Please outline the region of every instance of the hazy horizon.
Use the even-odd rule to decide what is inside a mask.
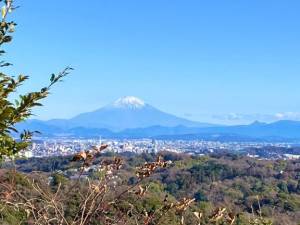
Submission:
[[[14,18],[18,23],[13,45],[8,47],[5,59],[13,63],[14,67],[9,69],[17,74],[21,72],[31,76],[33,82],[22,87],[21,91],[36,89],[47,83],[50,74],[58,71],[68,65],[74,67],[75,71],[61,84],[54,88],[51,97],[44,102],[45,106],[36,111],[37,119],[70,118],[81,113],[95,110],[123,96],[131,95],[136,96],[163,111],[195,121],[223,124],[247,124],[256,120],[268,122],[284,119],[300,120],[300,105],[297,100],[300,93],[298,86],[300,79],[298,74],[300,70],[299,58],[300,46],[299,15],[298,10],[300,2],[262,1],[241,2],[231,1],[200,2],[195,0],[181,1],[117,1],[111,2],[95,0],[85,4],[75,4],[71,0],[55,1],[38,4],[32,1],[18,3],[20,7]]]
[[[92,110],[88,111],[83,111],[71,117],[63,118],[62,117],[50,118],[43,119],[43,118],[34,117],[31,119],[38,119],[42,121],[45,121],[59,119],[71,119],[79,115],[83,114],[97,111],[102,109],[103,108],[113,106],[117,102],[123,99],[128,97],[132,98],[136,98],[138,100],[143,102],[143,104],[148,105],[157,109],[163,112],[179,117],[196,122],[205,123],[209,123],[217,125],[248,125],[253,123],[260,122],[270,123],[285,120],[294,120],[292,119],[287,119],[278,117],[277,119],[269,120],[268,121],[268,117],[271,118],[271,115],[258,115],[256,116],[260,118],[258,119],[253,117],[253,120],[251,120],[250,116],[254,116],[249,114],[249,121],[240,122],[240,121],[236,123],[230,123],[214,122],[200,121],[194,120],[189,118],[189,115],[185,115],[181,116],[182,115],[177,115],[171,112],[162,111],[162,110],[152,105],[147,102],[144,102],[144,100],[139,98],[135,96],[122,96],[114,101],[101,106]],[[221,115],[214,115],[215,118],[218,119],[218,116],[221,118],[223,116]],[[227,116],[233,116],[231,117],[238,116],[239,115],[235,115],[231,114]]]

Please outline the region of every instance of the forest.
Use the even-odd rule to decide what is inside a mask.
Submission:
[[[183,198],[193,200],[184,212],[185,224],[295,224],[299,224],[300,212],[300,160],[282,161],[261,160],[228,153],[205,156],[201,156],[163,152],[159,155],[149,154],[143,154],[137,155],[130,153],[117,156],[110,152],[95,156],[78,178],[73,175],[80,173],[81,162],[74,161],[72,157],[35,158],[16,160],[15,165],[8,163],[2,165],[2,175],[8,169],[13,171],[12,166],[14,166],[18,179],[14,182],[29,183],[21,186],[22,192],[34,192],[28,178],[39,180],[39,184],[55,194],[59,186],[61,194],[71,201],[64,201],[64,214],[65,218],[74,218],[76,210],[82,201],[76,194],[87,192],[87,182],[96,182],[108,176],[113,176],[112,180],[106,181],[106,185],[111,185],[110,195],[117,195],[121,192],[125,195],[122,204],[123,209],[115,208],[110,217],[118,216],[118,209],[127,213],[122,220],[129,224],[145,224],[145,211],[149,215],[153,213],[162,214],[157,212],[163,208],[166,201],[180,202]],[[136,172],[141,165],[156,161],[157,157],[163,158],[164,162],[169,162],[168,166],[159,168],[154,172],[142,179],[137,176]],[[7,224],[18,224],[26,219],[26,214],[17,213],[6,207],[1,212],[1,216]],[[163,214],[163,219],[159,224],[181,224],[181,214],[170,212]],[[123,159],[119,169],[111,174],[103,174],[103,170],[99,169],[112,164],[118,156]],[[211,219],[217,209],[226,209],[227,217],[214,222]],[[94,215],[97,220],[90,224],[111,224],[103,221],[102,215]],[[202,216],[198,223],[194,212],[200,212]],[[1,183],[10,181],[11,176],[4,176]],[[230,216],[235,220],[231,223],[225,223],[226,218]],[[101,203],[113,199],[117,196],[110,196]],[[142,223],[132,223],[133,220],[141,221],[142,217]],[[139,190],[143,190],[143,196],[138,195]],[[265,220],[255,223],[256,218]],[[147,224],[157,224],[153,220]],[[74,183],[80,184],[74,189]],[[123,190],[131,189],[127,192]]]

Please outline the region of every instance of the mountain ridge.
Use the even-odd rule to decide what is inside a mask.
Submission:
[[[58,127],[43,124],[38,120],[28,122],[16,128],[23,129],[25,124],[26,129],[35,130],[39,130],[45,137],[61,137],[88,138],[93,138],[101,136],[104,138],[124,138],[133,139],[137,138],[170,139],[170,140],[179,139],[184,139],[195,140],[195,139],[219,141],[262,141],[289,142],[300,141],[300,121],[277,121],[273,123],[269,123],[229,126],[203,127],[193,127],[177,126],[173,127],[153,126],[142,128],[137,128],[125,129],[121,131],[114,131],[104,128],[96,128],[76,127],[68,129],[62,129]]]
[[[47,121],[35,120],[31,120],[36,127],[37,125],[44,126],[56,127],[63,130],[67,130],[78,127],[88,128],[107,129],[115,132],[119,132],[126,129],[144,128],[154,126],[174,127],[178,126],[195,127],[205,127],[214,126],[213,124],[197,122],[183,118],[164,112],[146,103],[142,100],[133,96],[126,96],[116,100],[116,101],[112,103],[93,111],[82,113],[70,119],[52,119]]]
[[[284,120],[268,123],[256,121],[247,125],[236,125],[232,126],[218,125],[197,122],[175,116],[164,112],[146,103],[142,100],[132,96],[128,96],[120,98],[114,102],[94,111],[80,114],[70,119],[54,119],[46,121],[36,120],[30,120],[24,123],[18,124],[17,128],[20,130],[37,130],[42,132],[44,136],[89,137],[101,136],[111,138],[150,138],[161,137],[179,139],[181,138],[186,139],[198,139],[205,138],[210,140],[220,139],[229,140],[293,140],[295,139],[300,140],[300,121]]]

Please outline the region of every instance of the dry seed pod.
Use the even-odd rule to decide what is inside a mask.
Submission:
[[[108,145],[106,144],[104,144],[100,146],[99,151],[102,151],[108,147]]]
[[[214,212],[212,216],[211,215],[210,220],[216,222],[223,218],[225,216],[224,214],[226,210],[226,208],[217,208]]]
[[[84,160],[88,157],[87,156],[86,152],[81,152],[76,154],[75,154],[72,160],[73,161],[77,161]]]
[[[119,170],[120,170],[120,169],[122,165],[123,161],[121,158],[116,157],[114,160],[114,169]]]
[[[168,162],[163,161],[161,156],[158,156],[156,162],[148,163],[146,163],[142,166],[137,168],[136,176],[140,179],[144,179],[142,178],[148,177],[153,173],[154,173],[155,170],[160,167],[163,168],[165,167],[170,163]]]
[[[195,199],[191,199],[183,198],[182,200],[176,203],[175,208],[177,213],[181,213],[185,211],[186,211],[186,210],[189,206],[191,203],[195,201]]]

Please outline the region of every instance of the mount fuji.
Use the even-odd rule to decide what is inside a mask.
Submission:
[[[131,96],[127,96],[118,99],[114,102],[94,111],[80,114],[70,119],[54,119],[46,121],[32,120],[26,124],[30,127],[44,128],[48,126],[50,130],[58,129],[62,131],[78,128],[107,129],[115,132],[127,129],[142,128],[157,126],[166,127],[174,127],[178,126],[193,127],[208,127],[212,126],[212,124],[195,122],[166,113],[146,103],[142,100],[136,97]],[[25,124],[22,124],[22,129]]]
[[[79,137],[88,138],[101,136],[108,138],[152,138],[175,139],[192,139],[215,140],[224,141],[228,140],[233,141],[263,141],[300,141],[300,121],[279,121],[271,123],[265,123],[257,122],[247,125],[226,126],[195,122],[166,113],[146,103],[141,99],[131,96],[127,96],[119,99],[114,102],[94,111],[80,114],[70,119],[55,119],[46,121],[38,120],[29,120],[17,125],[17,130],[36,130],[41,132],[44,137]]]
[[[82,126],[92,128],[105,128],[113,130],[121,130],[131,128],[140,128],[154,126],[163,126],[172,127],[181,125],[184,126],[207,126],[207,124],[202,124],[177,117],[173,115],[163,112],[146,103],[142,100],[138,98],[129,96],[118,99],[113,103],[106,106],[95,111],[81,114],[69,120],[70,125],[74,127]]]

